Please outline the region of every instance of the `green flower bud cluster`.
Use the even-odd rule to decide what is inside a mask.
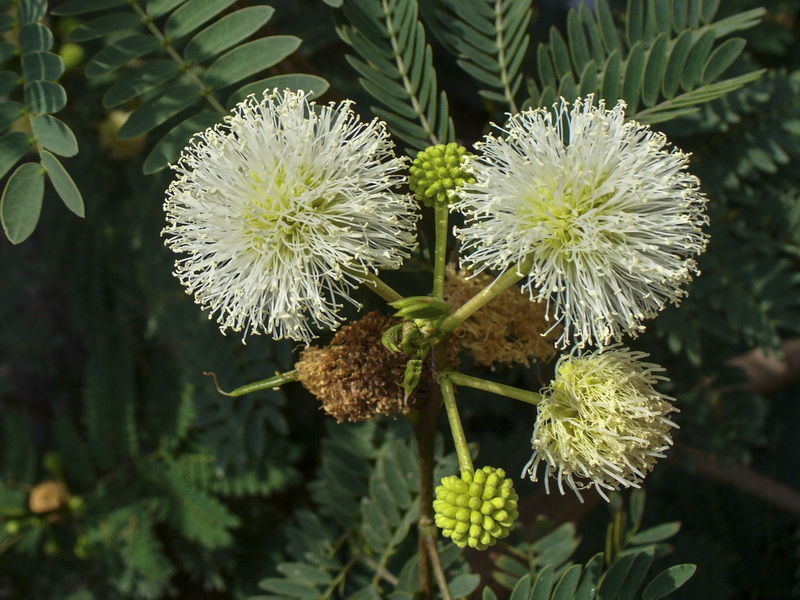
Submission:
[[[447,203],[457,188],[465,184],[475,183],[475,178],[470,175],[464,167],[465,158],[469,155],[466,148],[455,143],[432,146],[420,152],[410,168],[410,188],[416,198],[427,206],[433,206],[434,201]]]
[[[443,535],[452,539],[455,544],[462,548],[468,545],[479,550],[484,550],[509,535],[518,516],[518,496],[513,487],[512,480],[506,477],[505,470],[488,466],[474,472],[464,471],[461,477],[455,476],[445,477],[435,491],[437,497],[433,504],[435,513],[435,524],[443,530]]]

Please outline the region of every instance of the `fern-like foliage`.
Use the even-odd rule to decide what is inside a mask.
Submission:
[[[258,596],[252,600],[354,598],[381,598],[389,591],[397,599],[412,599],[419,589],[419,563],[414,536],[419,513],[419,468],[415,444],[389,436],[381,441],[381,430],[373,423],[350,426],[340,424],[329,426],[322,447],[322,462],[317,478],[309,485],[316,510],[298,509],[287,531],[287,552],[290,560],[277,565],[278,576],[265,579],[259,585],[270,595]],[[468,572],[460,550],[453,546],[439,547],[443,567],[452,578],[449,584],[454,597],[471,593],[478,585],[479,577]],[[437,470],[451,472],[455,467],[453,457],[442,457],[440,450]]]
[[[459,55],[457,63],[483,87],[478,93],[490,103],[512,112],[517,112],[517,98],[523,79],[520,69],[525,58],[530,40],[528,29],[532,14],[530,0],[443,0],[447,10],[447,18],[440,19],[450,26],[449,42]]]
[[[710,206],[711,226],[709,251],[698,261],[703,275],[690,286],[690,294],[679,310],[669,309],[654,324],[675,354],[680,353],[696,365],[716,354],[721,344],[731,348],[739,344],[762,347],[765,351],[780,352],[781,336],[797,332],[800,319],[800,285],[795,268],[800,228],[797,199],[800,179],[792,165],[798,160],[797,136],[800,131],[800,77],[780,73],[772,74],[704,107],[702,111],[669,125],[670,132],[682,147],[693,152],[693,167],[713,201]]]
[[[34,232],[40,217],[45,190],[45,176],[70,211],[84,217],[84,203],[79,189],[56,156],[69,157],[78,153],[78,145],[75,135],[65,123],[53,115],[66,107],[67,94],[58,81],[65,69],[61,56],[52,52],[54,38],[49,28],[42,23],[47,11],[47,2],[40,0],[19,0],[13,17],[12,2],[6,0],[0,3],[0,29],[10,41],[0,41],[0,60],[6,70],[0,72],[0,132],[4,132],[0,138],[0,178],[12,172],[5,184],[0,201],[0,218],[7,238],[14,244],[21,243]]]
[[[595,15],[584,3],[568,16],[566,40],[554,27],[550,33],[549,43],[540,45],[537,51],[538,82],[530,81],[530,106],[550,106],[560,97],[571,99],[593,93],[613,105],[619,99],[626,100],[629,115],[642,123],[658,123],[698,111],[699,105],[721,97],[760,77],[764,71],[756,70],[732,77],[721,78],[744,49],[745,41],[735,37],[718,44],[720,38],[755,25],[764,14],[764,9],[753,9],[714,22],[720,0],[667,0],[656,2],[629,0],[625,14],[625,32],[619,32],[607,0],[597,0]]]
[[[391,131],[413,150],[421,150],[433,144],[447,143],[454,140],[454,127],[449,115],[446,94],[438,90],[431,47],[426,43],[425,30],[418,17],[417,0],[352,0],[343,4],[341,11],[345,21],[338,27],[339,36],[356,51],[360,58],[349,56],[348,61],[361,76],[359,80],[364,88],[383,107],[372,107],[373,112],[387,123]]]
[[[192,135],[218,122],[234,104],[250,94],[273,88],[304,89],[316,96],[328,89],[327,81],[315,75],[276,75],[256,81],[252,78],[282,61],[299,47],[301,40],[295,36],[275,35],[245,41],[261,30],[273,15],[274,9],[268,6],[254,6],[231,11],[234,0],[150,0],[146,4],[140,0],[105,0],[100,2],[70,0],[52,12],[59,15],[86,18],[84,22],[71,32],[70,39],[77,43],[101,39],[109,44],[93,56],[86,66],[86,75],[93,79],[102,79],[113,72],[113,81],[102,101],[107,108],[135,105],[133,112],[117,133],[117,139],[128,139],[147,134],[158,128],[163,135],[144,162],[144,173],[155,173],[176,159]]]
[[[614,498],[615,510],[607,531],[605,551],[597,554],[584,564],[574,564],[569,560],[579,544],[573,524],[565,524],[533,543],[528,543],[510,548],[516,557],[504,556],[497,560],[498,571],[493,574],[496,581],[511,590],[510,600],[597,600],[606,599],[633,600],[637,598],[649,600],[665,597],[683,585],[694,573],[695,565],[675,565],[662,570],[648,580],[648,576],[655,560],[668,554],[671,548],[664,542],[676,534],[681,526],[676,521],[641,530],[644,505],[644,492],[637,490],[630,495],[630,504],[627,511],[623,511],[619,495]],[[483,592],[483,600],[498,600],[495,592],[487,587]]]

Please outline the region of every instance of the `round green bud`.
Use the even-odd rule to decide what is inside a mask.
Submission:
[[[507,478],[504,470],[486,466],[474,472],[465,471],[460,477],[456,476],[445,477],[435,491],[436,497],[433,504],[436,525],[441,528],[445,537],[451,538],[456,545],[463,548],[468,545],[479,550],[484,550],[509,535],[518,517],[518,496],[513,487],[511,479]]]
[[[465,166],[466,158],[470,156],[465,147],[454,143],[431,146],[420,152],[410,168],[410,178],[409,185],[416,198],[427,206],[433,206],[434,202],[448,203],[459,187],[476,182]]]

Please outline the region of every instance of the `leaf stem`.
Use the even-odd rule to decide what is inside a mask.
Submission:
[[[457,372],[450,372],[445,375],[445,378],[450,380],[454,384],[473,388],[504,396],[531,404],[535,405],[544,400],[542,394],[503,384],[478,378]]]
[[[467,441],[459,415],[455,397],[454,387],[452,382],[449,378],[445,377],[440,380],[440,386],[457,455],[460,469],[462,473],[466,471],[475,471],[469,450]]]
[[[272,377],[239,387],[230,392],[223,391],[219,386],[216,374],[212,372],[204,372],[203,374],[212,377],[217,391],[221,394],[230,397],[236,397],[266,389],[276,389],[286,383],[296,381],[298,377],[298,371],[296,369],[282,373],[279,373]]]
[[[433,296],[439,299],[443,299],[444,295],[444,287],[446,260],[447,254],[448,221],[449,211],[447,202],[435,201],[435,243],[434,266]]]
[[[445,318],[440,327],[441,330],[448,333],[453,331],[473,314],[520,280],[529,272],[533,261],[532,257],[527,257],[512,268],[508,269],[482,290],[458,309]]]
[[[189,63],[181,57],[172,45],[170,40],[153,24],[152,19],[139,5],[138,1],[134,0],[131,5],[135,12],[140,16],[147,27],[151,32],[162,44],[164,48],[172,59],[179,64],[184,72],[190,80],[202,90],[202,94],[215,110],[226,116],[229,112],[216,98],[209,87],[194,73],[186,67]]]

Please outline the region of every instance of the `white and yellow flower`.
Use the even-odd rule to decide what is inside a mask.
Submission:
[[[625,106],[621,100],[612,111],[590,96],[571,105],[564,100],[551,111],[544,109],[530,110],[511,116],[498,138],[490,134],[477,147],[479,155],[468,164],[477,183],[463,185],[453,208],[466,216],[465,226],[457,232],[462,242],[462,264],[475,272],[514,269],[524,259],[532,259],[530,270],[521,274],[531,299],[546,301],[549,318],[564,326],[558,345],[607,344],[627,333],[634,336],[644,329],[641,321],[654,316],[669,303],[677,303],[686,294],[682,287],[697,270],[694,258],[704,250],[708,238],[700,228],[707,223],[705,200],[698,188],[699,181],[687,172],[688,155],[669,147],[664,135],[624,118]]]
[[[264,332],[277,339],[288,338],[309,343],[318,328],[335,328],[342,322],[338,314],[344,302],[355,303],[350,293],[370,274],[384,268],[397,269],[415,245],[416,205],[411,197],[394,191],[407,178],[400,172],[406,163],[395,155],[383,121],[362,122],[347,101],[320,107],[309,101],[304,92],[268,92],[260,102],[252,96],[236,106],[224,124],[197,134],[174,168],[179,176],[169,187],[165,204],[167,225],[163,232],[171,249],[184,256],[176,261],[175,273],[190,295],[216,318],[221,329],[254,334]]]
[[[672,444],[671,429],[677,425],[667,416],[677,410],[672,404],[673,399],[656,391],[653,386],[666,378],[658,374],[664,370],[655,364],[643,362],[649,355],[627,349],[612,348],[583,355],[564,355],[557,364],[555,380],[542,392],[544,399],[537,405],[538,415],[532,438],[534,454],[522,473],[537,482],[539,467],[543,466],[545,488],[549,494],[549,477],[557,478],[559,491],[564,494],[564,482],[580,496],[580,490],[596,487],[601,496],[608,500],[605,491],[638,486],[657,461]]]

